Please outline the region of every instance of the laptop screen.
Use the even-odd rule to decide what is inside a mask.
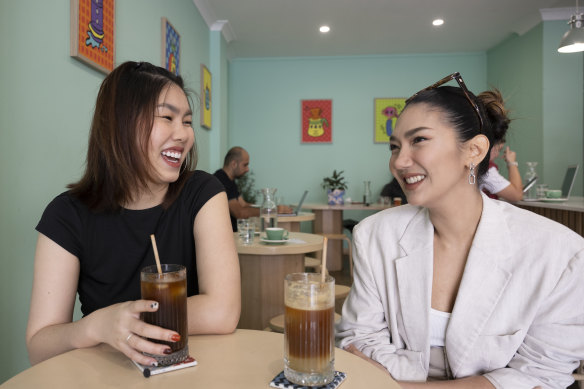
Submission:
[[[283,214],[278,214],[278,216],[297,216],[300,212],[302,205],[308,193],[308,190],[305,190],[298,204],[294,210],[293,213]]]
[[[562,197],[567,198],[569,198],[576,176],[577,171],[578,169],[578,165],[570,165],[567,169],[562,186]]]

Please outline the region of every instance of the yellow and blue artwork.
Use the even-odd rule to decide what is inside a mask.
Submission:
[[[376,98],[374,101],[374,143],[388,143],[397,119],[405,106],[405,98]]]

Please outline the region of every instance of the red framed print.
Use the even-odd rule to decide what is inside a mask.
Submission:
[[[180,65],[180,36],[176,30],[168,20],[163,17],[162,20],[162,66],[175,75],[179,75]]]
[[[115,62],[115,0],[70,0],[70,17],[71,21],[70,36],[70,55],[88,65],[106,74],[113,70]]]
[[[332,143],[332,100],[328,99],[326,100],[301,100],[301,143]]]

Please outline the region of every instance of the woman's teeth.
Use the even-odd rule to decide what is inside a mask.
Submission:
[[[406,183],[409,184],[413,184],[418,182],[424,179],[426,177],[423,175],[416,175],[418,176],[414,176],[405,178]]]
[[[172,158],[178,160],[179,160],[182,154],[183,153],[177,152],[167,151],[163,151],[162,154],[163,155],[167,157]]]

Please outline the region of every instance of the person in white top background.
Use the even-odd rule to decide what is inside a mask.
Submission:
[[[505,149],[506,135],[510,121],[508,117],[508,112],[503,103],[502,97],[499,91],[495,89],[480,93],[477,97],[485,107],[493,125],[493,146],[491,150],[489,168],[481,182],[480,187],[489,197],[514,202],[519,201],[523,199],[523,188],[521,176],[519,172],[516,156],[516,152],[511,150],[508,146]],[[508,169],[509,179],[507,179],[500,173],[495,161],[501,154],[504,148],[503,157]]]
[[[479,190],[479,184],[487,171],[494,138],[492,113],[466,87],[459,73],[455,73],[409,98],[390,138],[390,169],[407,195],[408,205],[387,209],[365,219],[354,228],[354,283],[343,307],[341,320],[336,329],[337,345],[371,362],[387,372],[405,388],[565,388],[573,383],[572,373],[584,356],[584,239],[573,231],[555,222],[502,201],[492,200]],[[459,86],[440,86],[455,80]]]

